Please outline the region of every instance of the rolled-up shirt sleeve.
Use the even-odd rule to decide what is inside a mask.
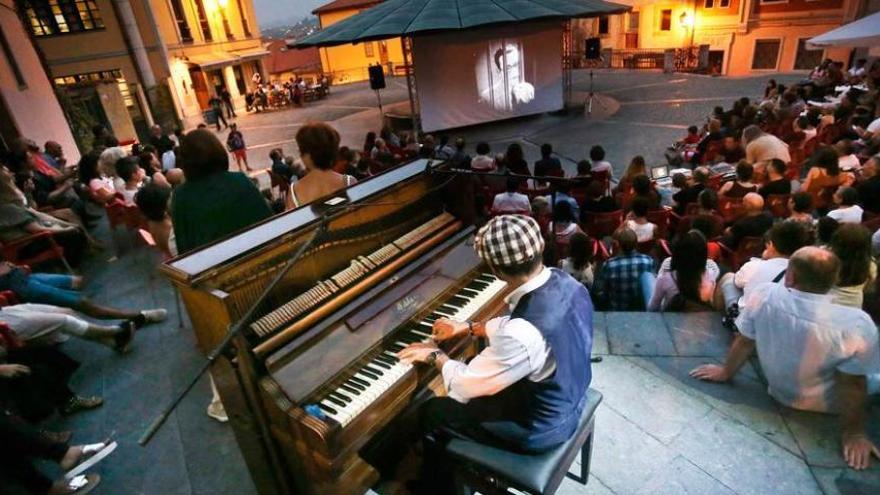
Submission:
[[[506,317],[498,317],[487,322],[486,333],[490,344],[467,364],[460,361],[450,360],[444,364],[442,371],[445,387],[450,398],[463,403],[473,398],[495,394],[532,373],[538,363],[533,364],[527,343],[536,338],[541,339],[540,333],[529,323],[521,319],[510,319]]]

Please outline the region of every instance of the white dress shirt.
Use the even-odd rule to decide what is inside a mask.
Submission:
[[[495,161],[493,157],[486,155],[478,155],[473,158],[471,162],[471,166],[472,170],[477,171],[482,171],[486,172],[495,170]]]
[[[776,257],[767,260],[755,258],[746,263],[735,273],[734,282],[737,287],[743,290],[743,295],[738,302],[741,307],[752,290],[762,284],[769,282],[773,282],[782,272],[788,268],[788,259]],[[781,285],[784,279],[778,281]]]
[[[877,328],[866,313],[858,309],[832,304],[830,295],[808,293],[788,288],[781,284],[766,283],[755,288],[746,299],[736,323],[742,335],[755,341],[760,364],[768,382],[768,393],[782,404],[798,409],[822,412],[836,412],[835,371],[868,377],[870,393],[880,373],[880,351]]]
[[[536,383],[552,375],[556,367],[556,361],[542,335],[536,327],[524,319],[505,316],[495,318],[486,322],[486,333],[489,345],[467,364],[460,361],[450,360],[443,365],[442,373],[448,396],[464,404],[473,398],[492,395],[497,393],[525,377]],[[550,279],[551,271],[545,266],[540,273],[510,293],[505,300],[512,312],[522,296],[541,287]]]
[[[495,195],[492,206],[492,211],[508,213],[511,212],[529,212],[531,208],[528,196],[524,194],[515,192],[504,192]]]
[[[853,205],[851,206],[843,206],[829,212],[828,212],[827,216],[841,223],[861,223],[864,211],[859,205]]]

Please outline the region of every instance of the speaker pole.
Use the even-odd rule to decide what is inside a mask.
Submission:
[[[380,120],[382,121],[382,125],[384,128],[384,118],[382,102],[379,89],[375,89],[376,94],[378,103],[378,107],[380,112]]]

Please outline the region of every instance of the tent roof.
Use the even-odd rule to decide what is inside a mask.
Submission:
[[[880,12],[878,12],[842,26],[815,37],[808,40],[808,45],[819,48],[834,46],[855,47],[871,47],[880,46]]]
[[[467,29],[481,26],[512,23],[544,19],[558,19],[582,17],[593,17],[620,13],[630,10],[630,6],[597,0],[389,0],[327,27],[291,45],[298,48],[313,46],[330,46],[371,40],[393,38],[421,33]]]
[[[383,0],[335,0],[320,6],[313,10],[312,14],[316,15],[329,12],[340,10],[353,9],[371,6],[382,1]]]

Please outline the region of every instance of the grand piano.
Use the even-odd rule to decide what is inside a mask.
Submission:
[[[279,215],[222,240],[166,262],[160,269],[179,289],[201,348],[206,354],[224,339],[231,325],[242,317],[293,254],[320,229],[316,242],[274,288],[226,355],[217,361],[211,371],[255,485],[261,494],[362,494],[380,478],[377,469],[363,458],[362,451],[389,433],[397,419],[411,412],[421,399],[442,388],[442,377],[434,370],[399,362],[394,353],[410,343],[430,338],[432,322],[437,318],[480,319],[500,314],[507,285],[489,273],[473,250],[474,193],[469,178],[445,174],[446,164],[420,159],[359,183],[329,198]],[[442,345],[453,358],[466,359],[475,353],[475,342],[466,337]]]

